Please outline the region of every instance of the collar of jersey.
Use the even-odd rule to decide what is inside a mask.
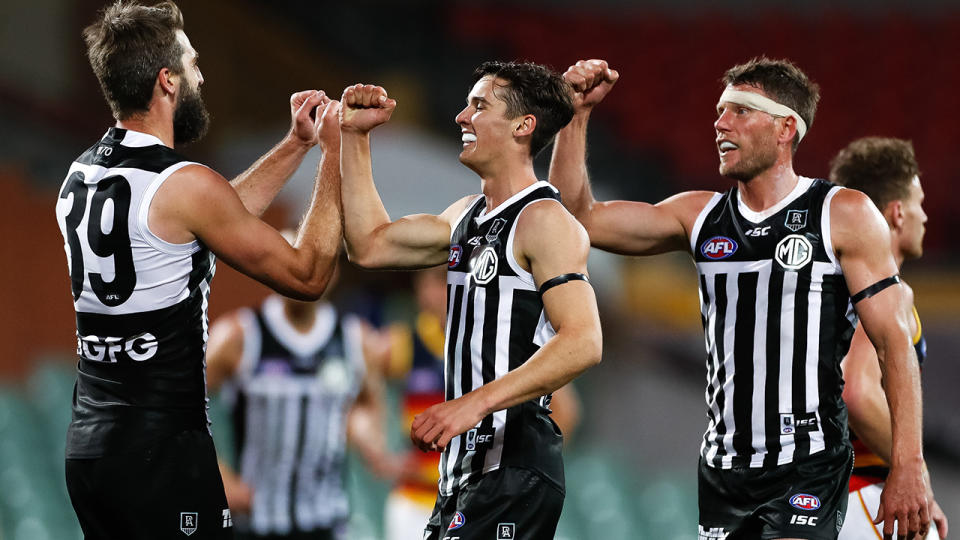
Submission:
[[[812,183],[813,179],[799,175],[797,185],[788,195],[772,206],[759,212],[752,211],[742,200],[741,194],[738,189],[737,196],[738,209],[741,215],[749,221],[753,223],[760,223],[779,212],[802,194],[807,191]]]
[[[318,303],[316,308],[317,312],[313,327],[306,334],[298,332],[287,319],[284,313],[283,302],[279,296],[271,295],[264,301],[262,310],[265,323],[279,340],[292,352],[301,357],[306,357],[314,354],[327,344],[334,332],[336,319],[333,307],[325,302]]]
[[[134,147],[143,147],[159,145],[166,146],[161,140],[153,135],[123,128],[110,127],[104,135],[102,139],[110,138],[114,138],[112,134],[119,129],[124,129],[125,132],[124,137],[120,142],[121,146]]]
[[[515,202],[521,199],[534,190],[546,186],[556,190],[552,185],[545,181],[537,181],[519,192],[511,196],[488,213],[485,207],[475,219],[477,224],[481,224],[493,217]],[[480,197],[485,201],[485,196]]]

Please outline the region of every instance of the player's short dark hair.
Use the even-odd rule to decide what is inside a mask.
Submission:
[[[504,91],[496,95],[507,103],[507,116],[513,118],[531,113],[536,119],[536,126],[532,134],[530,152],[534,157],[544,148],[551,143],[558,132],[569,123],[573,116],[574,112],[569,86],[561,76],[545,66],[528,62],[511,62],[489,61],[483,63],[474,71],[473,78],[474,84],[483,77],[488,75],[505,80],[509,85],[499,87]]]
[[[157,75],[162,68],[167,68],[176,75],[184,71],[181,59],[183,48],[177,40],[177,31],[184,28],[181,10],[170,0],[151,6],[118,0],[103,9],[96,21],[84,29],[83,37],[87,47],[88,59],[114,115],[119,120],[125,119],[136,113],[148,111]]]
[[[814,82],[794,63],[785,59],[772,59],[762,56],[728,69],[721,80],[725,86],[746,84],[759,88],[773,100],[789,107],[798,113],[806,124],[808,131],[812,127],[820,95],[819,86]],[[794,152],[799,144],[799,132],[792,143]]]
[[[893,138],[865,137],[852,142],[831,160],[830,180],[840,185],[861,191],[870,197],[876,206],[882,210],[890,202],[906,198],[909,194],[909,187],[914,177],[920,174],[913,147],[910,141]]]

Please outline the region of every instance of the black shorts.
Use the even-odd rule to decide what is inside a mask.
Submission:
[[[799,463],[789,463],[769,470],[746,468],[720,469],[707,466],[701,457],[698,478],[700,540],[727,539],[761,539],[796,538],[816,540],[837,538],[846,511],[849,479],[853,464],[853,451],[849,445],[843,445],[816,453]]]
[[[66,459],[66,479],[68,491],[86,540],[167,540],[179,538],[198,540],[233,538],[232,520],[228,508],[212,439],[205,428],[181,432],[145,449],[93,459]]]
[[[425,531],[424,540],[544,540],[553,539],[563,506],[564,495],[562,487],[544,478],[532,470],[507,467],[485,474],[478,482],[465,486],[452,496],[438,496],[437,502]]]

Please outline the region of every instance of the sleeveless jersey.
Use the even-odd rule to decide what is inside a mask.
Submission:
[[[153,234],[148,227],[148,213],[154,194],[172,173],[190,164],[152,135],[111,127],[102,139],[78,158],[71,166],[59,194],[56,213],[66,252],[76,314],[79,362],[66,450],[67,458],[92,458],[145,446],[183,430],[207,426],[204,356],[207,338],[207,302],[215,265],[214,256],[199,241],[172,245]]]
[[[889,472],[889,465],[879,456],[872,452],[851,430],[850,439],[853,445],[856,459],[854,469],[850,478],[849,489],[852,493],[866,486],[884,482]],[[927,347],[925,338],[922,332],[922,326],[915,305],[912,312],[917,325],[917,330],[912,339],[918,362],[922,370],[927,353]]]
[[[315,324],[307,334],[299,333],[286,318],[282,299],[275,295],[267,298],[259,311],[243,310],[239,318],[244,331],[243,355],[235,379],[224,389],[232,410],[239,473],[253,491],[250,516],[245,528],[259,535],[278,535],[332,528],[347,520],[348,502],[344,483],[345,469],[347,416],[360,390],[365,371],[359,322],[352,318],[342,318],[330,304],[317,304]]]
[[[737,188],[715,195],[697,217],[692,234],[692,249],[699,275],[701,310],[707,356],[707,385],[705,394],[708,422],[700,453],[709,466],[723,468],[741,467],[770,468],[804,458],[833,445],[844,444],[847,438],[847,414],[842,398],[841,360],[848,351],[857,320],[830,235],[830,202],[840,188],[822,180],[801,177],[795,189],[777,205],[761,213],[751,211],[740,200]]]
[[[509,198],[489,213],[485,211],[485,199],[482,195],[470,205],[453,228],[448,266],[448,314],[445,343],[445,395],[447,400],[455,399],[500,377],[523,364],[555,333],[547,318],[532,275],[520,267],[512,252],[518,217],[527,205],[545,199],[559,201],[559,192],[549,184],[541,181],[533,184]],[[538,471],[558,485],[563,486],[560,431],[549,416],[549,396],[543,396],[488,415],[473,428],[451,440],[441,456],[439,492],[447,497],[462,486],[480,479],[482,474],[507,466],[519,466]]]

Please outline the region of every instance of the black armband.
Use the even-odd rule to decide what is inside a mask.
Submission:
[[[589,283],[589,280],[585,274],[581,273],[568,273],[550,279],[544,282],[540,287],[537,293],[542,297],[545,292],[553,287],[561,285],[571,281],[575,281],[580,280]]]
[[[879,281],[869,286],[851,297],[852,303],[857,303],[860,301],[873,296],[893,285],[899,284],[901,281],[898,273],[897,274]]]

